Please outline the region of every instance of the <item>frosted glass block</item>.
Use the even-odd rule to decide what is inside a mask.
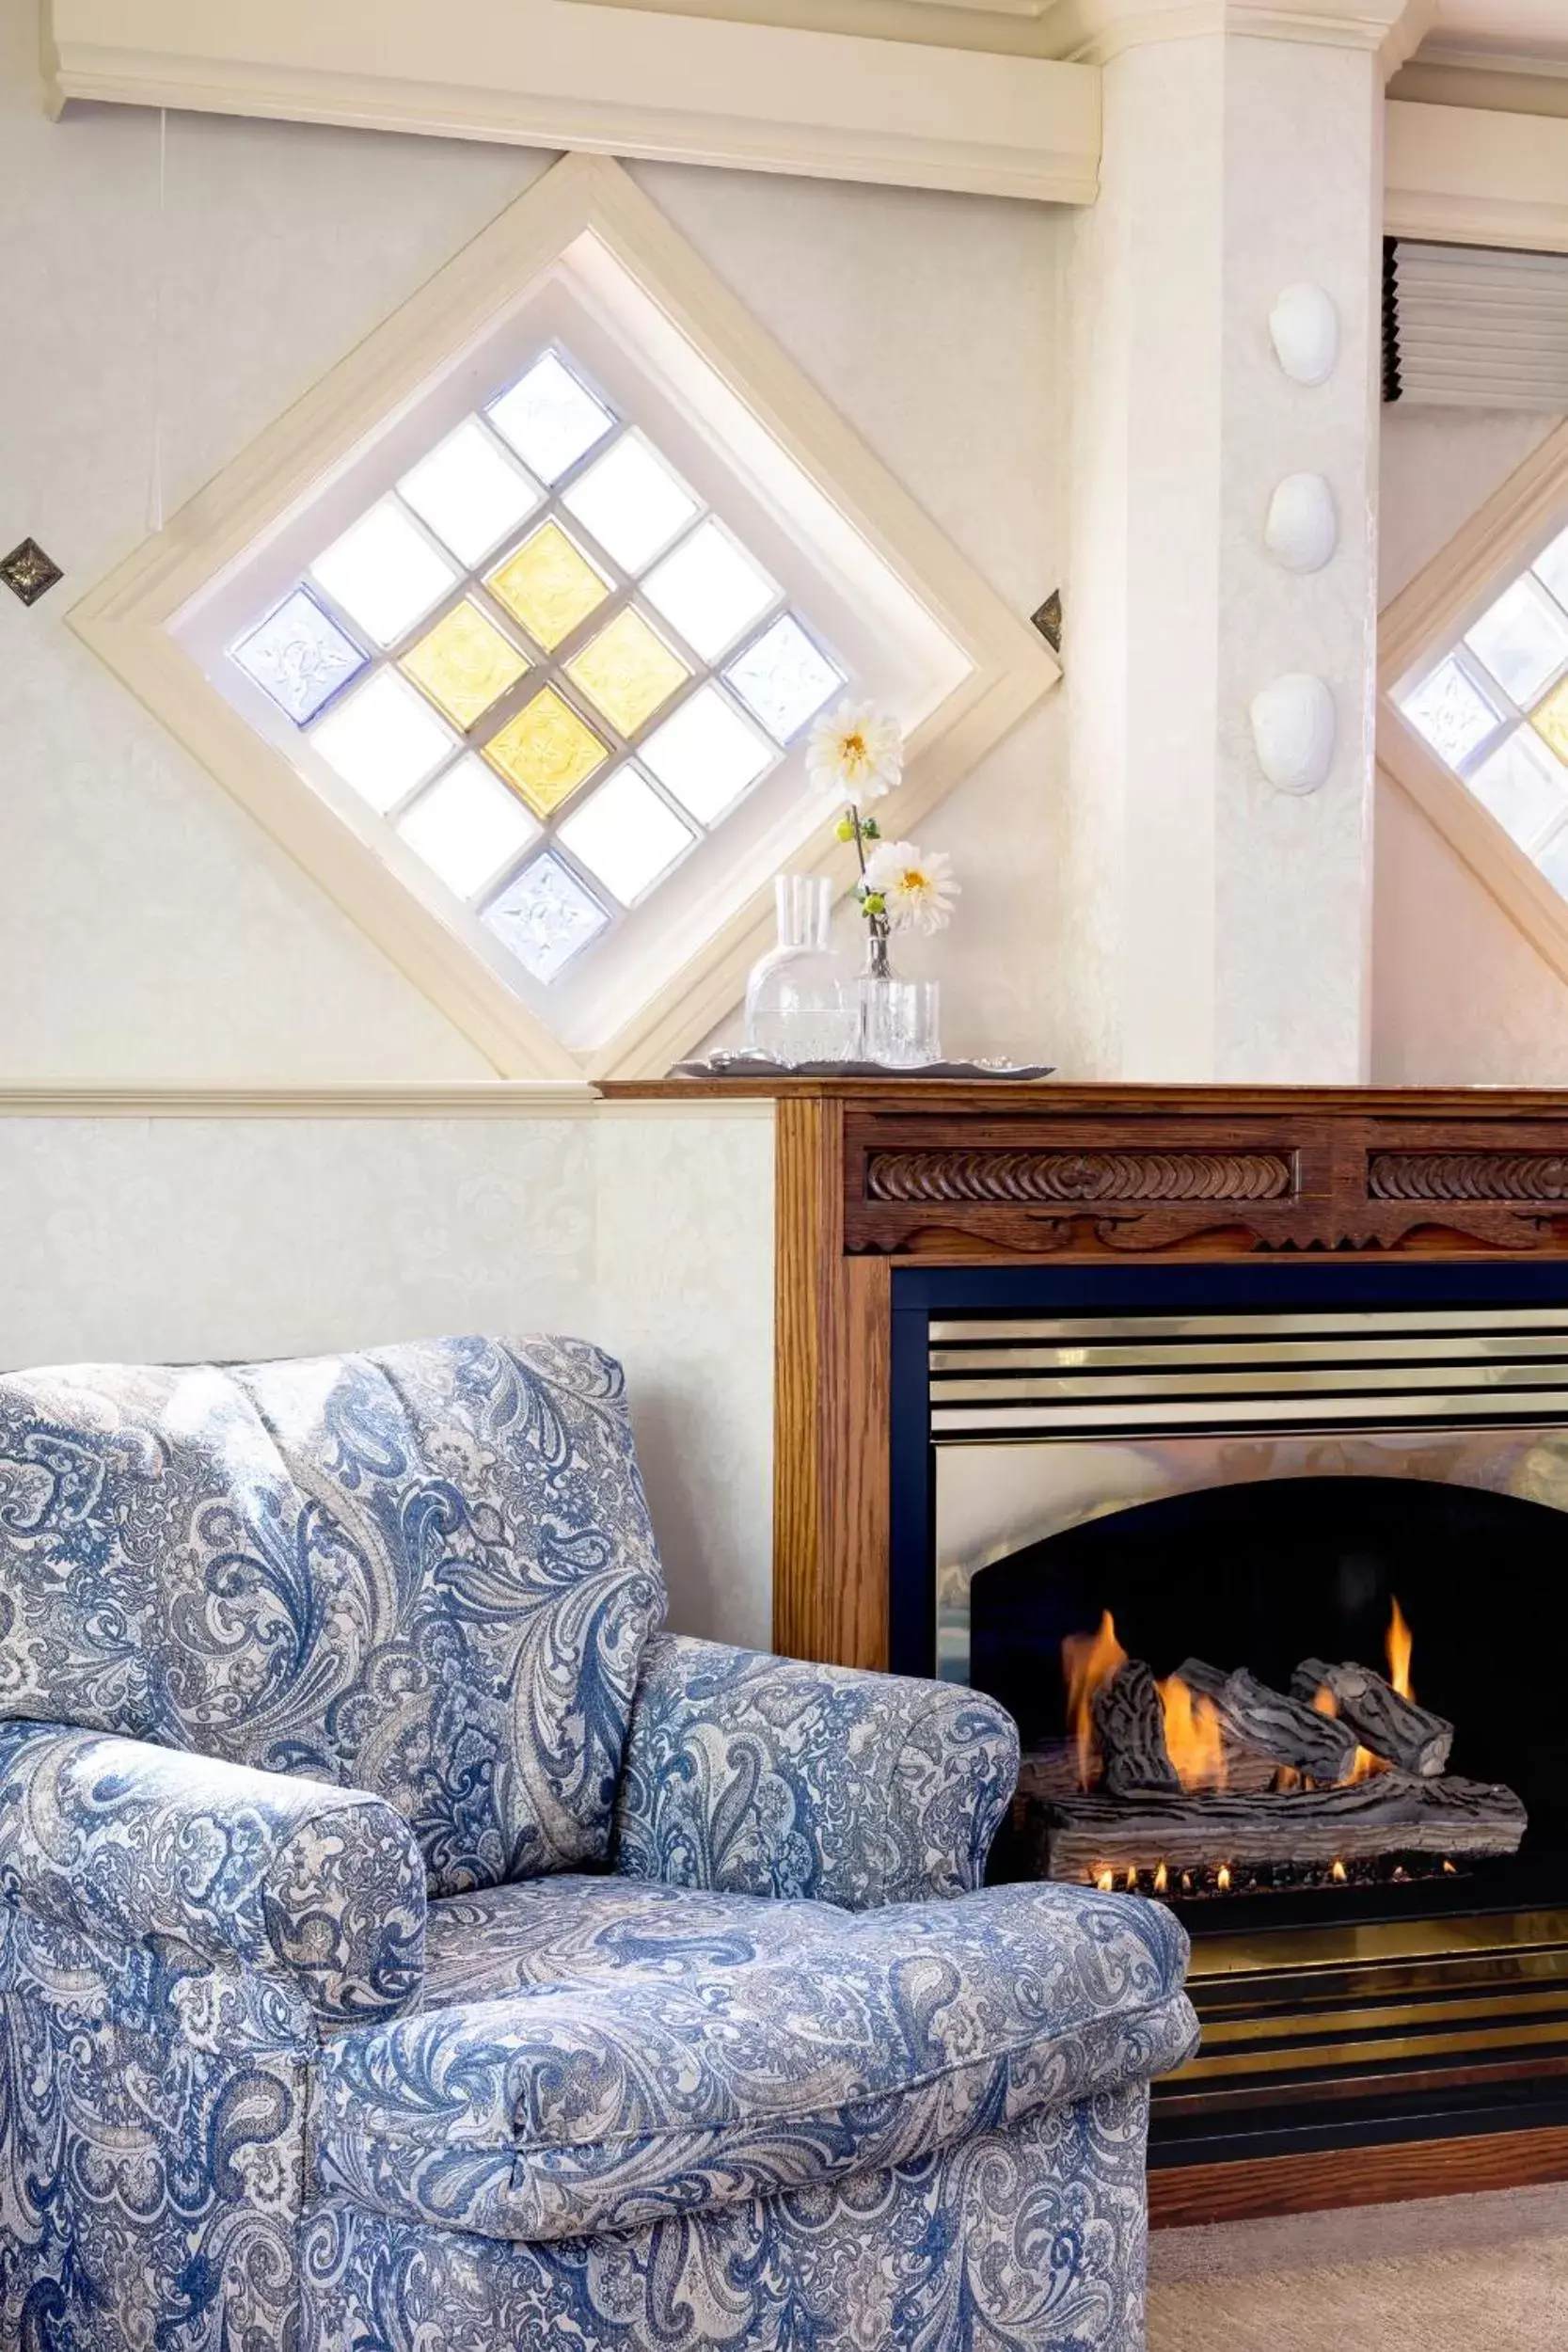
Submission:
[[[626,607],[565,666],[567,674],[622,737],[629,739],[690,678],[691,672],[634,610]]]
[[[1563,813],[1568,803],[1568,774],[1532,729],[1520,728],[1468,780],[1469,789],[1490,811],[1517,843],[1528,848]]]
[[[1400,705],[1405,715],[1444,760],[1455,769],[1500,723],[1501,716],[1449,656]]]
[[[483,921],[537,980],[546,984],[555,979],[565,964],[605,927],[609,915],[560,859],[546,851],[535,860],[483,910]]]
[[[483,747],[484,756],[543,818],[566,800],[609,756],[608,748],[553,688],[545,688]]]
[[[344,782],[382,815],[424,782],[457,750],[457,739],[424,701],[391,670],[382,669],[364,686],[344,699],[317,723],[309,739],[311,746]]]
[[[460,898],[469,898],[537,836],[540,829],[516,797],[477,756],[470,754],[438,778],[400,819],[397,831],[439,879]]]
[[[560,828],[560,839],[623,904],[630,907],[662,877],[696,837],[638,771],[630,766],[622,769],[590,797]]]
[[[551,519],[531,534],[516,551],[486,577],[485,586],[542,646],[553,651],[603,602],[610,592],[608,582],[558,523]]]
[[[546,353],[517,383],[490,405],[487,413],[496,429],[537,476],[553,485],[611,428],[615,419],[554,353]]]
[[[471,599],[464,598],[404,656],[400,667],[416,681],[462,730],[468,729],[498,698],[525,675],[530,665],[524,656]]]
[[[1465,642],[1520,707],[1528,708],[1568,660],[1568,620],[1528,575],[1513,583],[1467,633]]]
[[[1568,680],[1564,680],[1531,714],[1531,724],[1560,759],[1568,762]]]
[[[1564,530],[1536,560],[1532,568],[1538,578],[1544,582],[1560,605],[1568,608],[1568,530]]]
[[[774,584],[715,520],[706,519],[645,578],[641,593],[705,661],[716,661],[775,600],[778,592]]]
[[[367,655],[346,636],[305,590],[296,588],[260,626],[230,649],[230,657],[297,726],[307,723],[366,666]]]
[[[724,671],[725,677],[742,700],[781,745],[788,743],[846,681],[843,672],[826,657],[790,614],[785,613]]]
[[[705,685],[650,736],[640,751],[640,761],[699,822],[712,825],[767,770],[778,755],[772,744],[763,739],[714,685]]]
[[[629,573],[640,573],[698,513],[697,502],[639,436],[627,433],[563,494],[562,502],[615,562]]]
[[[388,499],[370,511],[314,562],[310,574],[350,618],[384,648],[395,644],[458,583],[459,573],[431,544],[397,503]]]
[[[401,496],[467,568],[478,564],[505,538],[509,537],[539,502],[542,492],[509,458],[477,419],[469,419],[397,484]]]

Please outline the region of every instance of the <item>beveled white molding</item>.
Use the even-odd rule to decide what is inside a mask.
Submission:
[[[1153,42],[1222,34],[1347,48],[1378,54],[1386,77],[1406,61],[1436,20],[1437,0],[1297,0],[1282,6],[1278,0],[1058,0],[1063,55],[1081,62],[1103,65],[1131,48]]]
[[[988,753],[1061,675],[1041,636],[1015,615],[615,162],[576,155],[556,166],[71,611],[71,628],[507,1078],[658,1077],[740,1001],[746,971],[771,930],[771,882],[754,892],[616,1035],[590,1054],[574,1055],[321,798],[282,752],[259,737],[167,631],[170,619],[501,314],[575,241],[587,236],[625,272],[863,543],[933,618],[969,664],[967,674],[909,739],[905,780],[885,812],[893,831],[912,831],[924,814]],[[851,879],[830,811],[790,855],[792,866]]]
[[[683,1117],[758,1119],[771,1117],[772,1102],[762,1098],[727,1099],[695,1092],[689,1103],[671,1098],[609,1102],[587,1081],[563,1084],[499,1080],[410,1083],[378,1081],[263,1085],[168,1082],[117,1086],[68,1081],[52,1084],[0,1081],[0,1120],[51,1118],[90,1119],[304,1120],[330,1122],[370,1120],[612,1120]]]
[[[1549,434],[1379,616],[1378,768],[1411,798],[1559,977],[1568,981],[1568,903],[1403,718],[1392,699],[1392,690],[1430,648],[1451,636],[1467,612],[1513,572],[1568,510],[1568,422]]]
[[[1386,104],[1386,234],[1436,242],[1482,244],[1525,250],[1568,251],[1568,119],[1553,114],[1527,115],[1397,100]]]
[[[45,78],[53,108],[73,98],[325,122],[720,166],[1088,204],[1096,194],[1100,137],[1099,86],[1093,72],[1056,60],[591,4],[591,0],[446,0],[439,8],[347,0],[313,7],[245,0],[46,0]]]

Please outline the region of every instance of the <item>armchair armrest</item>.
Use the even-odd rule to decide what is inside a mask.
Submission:
[[[816,1899],[854,1909],[967,1893],[980,1883],[990,1845],[1012,1795],[1018,1769],[1017,1728],[998,1704],[967,1688],[786,1660],[684,1637],[659,1634],[645,1650],[616,1813],[615,1867],[626,1875],[716,1891]]]
[[[117,1944],[171,1938],[209,1964],[236,1963],[287,1982],[324,2016],[363,2018],[389,2015],[404,2007],[422,1980],[426,1895],[423,1863],[407,1822],[382,1800],[358,1791],[62,1725],[0,1723],[0,1897],[34,1918]]]

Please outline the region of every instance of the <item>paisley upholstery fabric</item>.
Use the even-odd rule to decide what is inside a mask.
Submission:
[[[506,1997],[473,2000],[338,2037],[321,2061],[313,2136],[318,2178],[367,2207],[529,2241],[635,2227],[674,2214],[894,2166],[1043,2107],[1148,2078],[1187,2056],[1195,2039],[1192,2011],[1180,1992],[1186,1940],[1168,1912],[1072,1888],[1027,1885],[991,1889],[960,1904],[937,1901],[849,1915],[816,1904],[752,1903],[783,1924],[746,1919],[740,1900],[566,1880],[515,1909],[537,1919],[560,1911],[556,1970]]]
[[[101,1734],[14,1724],[0,1724],[0,1891],[33,1919],[77,1931],[105,1950],[146,1937],[177,1941],[200,1962],[238,1963],[285,1978],[323,2012],[359,2017],[395,2011],[421,1986],[426,1900],[423,1866],[407,1823],[382,1801],[309,1780],[263,1772]]]
[[[94,1728],[355,1788],[387,1799],[414,1827],[433,1892],[455,1891],[603,1858],[641,1648],[663,1606],[659,1573],[617,1363],[583,1342],[427,1341],[344,1357],[227,1367],[74,1367],[0,1378],[0,1714]]]
[[[616,1813],[616,1868],[628,1875],[720,1891],[817,1899],[854,1908],[965,1892],[980,1885],[989,1849],[1014,1790],[1018,1766],[1017,1728],[995,1702],[968,1689],[760,1656],[689,1638],[659,1636],[646,1655]]]
[[[340,2199],[322,2204],[306,2227],[302,2259],[307,2286],[307,2352],[1142,2352],[1144,2327],[1146,2088],[1142,2086],[1037,2111],[1010,2130],[983,2129],[938,2153],[820,2187],[750,2199],[622,2234],[521,2244],[379,2217]]]
[[[1080,1888],[975,1889],[1017,1767],[1011,1724],[977,1694],[657,1637],[662,1592],[617,1365],[581,1342],[465,1338],[288,1365],[60,1370],[0,1378],[0,2345],[24,2352],[1139,2352],[1146,2079],[1190,2046],[1180,1931],[1156,1907]]]

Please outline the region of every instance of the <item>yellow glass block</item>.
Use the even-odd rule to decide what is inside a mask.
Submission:
[[[1531,723],[1560,759],[1568,764],[1568,678],[1565,678],[1538,707],[1531,715]]]
[[[535,531],[511,557],[486,576],[486,586],[540,644],[552,651],[604,601],[610,585],[553,519]]]
[[[467,730],[498,698],[526,674],[530,663],[472,601],[465,600],[456,606],[403,657],[400,666],[461,729]]]
[[[599,633],[566,666],[568,674],[596,707],[624,737],[630,739],[692,674],[636,612],[627,607]]]
[[[558,807],[603,763],[609,749],[551,687],[539,691],[483,748],[483,755],[542,818]]]

